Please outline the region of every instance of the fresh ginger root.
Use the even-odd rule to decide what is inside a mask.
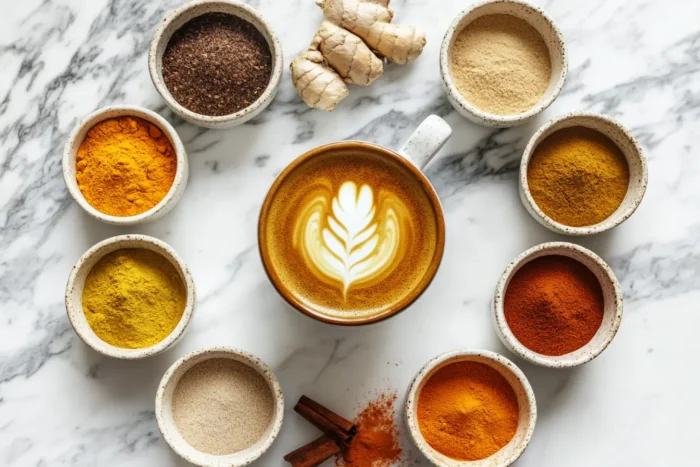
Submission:
[[[309,48],[293,60],[290,66],[294,85],[305,102],[311,107],[331,111],[349,92],[346,83],[367,86],[383,74],[383,62],[377,55],[399,64],[405,64],[416,59],[421,53],[426,41],[424,33],[412,26],[390,24],[394,14],[388,7],[389,0],[315,0],[322,9],[325,19],[313,39]]]
[[[322,8],[326,20],[352,32],[364,40],[367,45],[378,52],[389,60],[398,64],[405,64],[414,60],[420,55],[426,42],[425,36],[423,32],[409,25],[396,25],[390,24],[394,14],[388,7],[389,0],[317,0],[317,4]]]
[[[321,27],[317,32],[312,45],[318,41],[320,51],[328,63],[346,82],[365,86],[370,84],[376,79],[383,74],[383,63],[360,38],[328,21],[324,21]]]
[[[310,48],[294,59],[290,65],[292,80],[303,100],[311,107],[327,111],[332,111],[340,101],[346,97],[349,93],[347,86],[338,73],[326,66],[323,56],[317,49]]]

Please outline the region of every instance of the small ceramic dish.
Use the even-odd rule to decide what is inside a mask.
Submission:
[[[568,68],[566,49],[563,35],[550,17],[537,7],[517,0],[490,0],[478,4],[461,12],[452,23],[445,34],[440,51],[440,68],[443,87],[451,104],[462,115],[477,124],[494,127],[511,127],[524,123],[550,106],[560,92],[565,82]],[[480,17],[495,14],[504,14],[514,16],[527,22],[542,36],[549,50],[552,70],[549,87],[536,105],[525,112],[512,115],[499,115],[483,111],[466,100],[459,91],[450,71],[450,52],[459,33],[470,23]]]
[[[109,224],[128,226],[142,223],[160,218],[174,208],[181,198],[186,188],[189,172],[187,155],[183,144],[176,131],[163,117],[152,111],[141,107],[125,106],[110,106],[97,110],[80,121],[69,137],[64,148],[62,163],[62,170],[65,183],[69,192],[78,205],[94,218]],[[78,150],[88,131],[97,124],[105,120],[124,116],[137,117],[147,121],[156,126],[168,137],[175,151],[177,166],[174,181],[166,196],[154,207],[138,215],[124,217],[108,215],[99,211],[88,203],[79,188],[76,178],[76,158]]]
[[[535,395],[527,378],[521,370],[512,362],[499,354],[485,350],[460,350],[442,354],[428,362],[418,373],[411,384],[408,391],[405,406],[405,419],[412,439],[419,450],[434,465],[440,467],[505,467],[514,462],[523,452],[529,443],[535,428],[537,413]],[[450,458],[432,448],[425,440],[419,428],[417,412],[418,402],[422,389],[433,374],[446,365],[463,361],[468,361],[480,363],[487,365],[499,372],[511,385],[517,397],[519,408],[519,422],[517,430],[510,442],[498,451],[489,457],[478,461],[461,461]]]
[[[107,239],[90,248],[78,261],[71,271],[66,288],[65,299],[66,310],[71,324],[80,338],[90,347],[101,354],[111,357],[129,360],[138,359],[152,356],[162,352],[176,344],[183,336],[194,310],[195,298],[195,290],[192,276],[183,261],[169,245],[155,238],[143,235],[123,235]],[[164,339],[153,346],[137,349],[120,348],[107,343],[97,336],[90,326],[85,316],[82,304],[82,298],[85,281],[93,267],[100,259],[111,252],[126,248],[141,248],[153,251],[160,254],[171,262],[178,272],[186,290],[186,305],[180,321],[173,331]]]
[[[256,10],[242,3],[226,0],[196,0],[178,8],[169,15],[158,27],[151,43],[148,58],[149,71],[153,84],[168,105],[177,115],[194,124],[205,127],[222,129],[242,124],[258,115],[272,102],[278,90],[282,75],[283,54],[281,44],[271,27]],[[261,96],[249,106],[233,114],[221,116],[209,116],[196,113],[179,104],[172,95],[165,84],[162,73],[162,57],[173,34],[186,23],[196,17],[212,12],[232,14],[254,25],[266,39],[272,55],[272,70],[269,84]]]
[[[500,339],[507,348],[517,355],[537,365],[553,368],[569,368],[584,364],[592,360],[605,350],[616,334],[621,323],[623,310],[623,296],[618,282],[612,270],[601,258],[591,251],[578,245],[564,242],[551,242],[538,245],[519,255],[506,269],[498,282],[494,296],[492,313],[494,326]],[[504,307],[505,293],[514,274],[525,264],[537,258],[549,255],[558,255],[570,257],[578,261],[588,268],[597,278],[602,288],[604,300],[604,312],[602,324],[592,339],[587,344],[575,351],[561,356],[547,356],[531,350],[520,343],[510,329],[505,318]]]
[[[571,113],[552,120],[539,129],[532,137],[525,149],[520,166],[519,191],[521,200],[527,210],[540,224],[557,233],[574,236],[582,236],[596,234],[609,230],[627,220],[636,210],[640,204],[646,191],[648,176],[646,158],[638,142],[624,126],[612,118],[600,114],[578,113]],[[576,227],[569,226],[556,222],[545,214],[537,205],[529,190],[527,173],[529,162],[538,145],[550,135],[558,130],[575,126],[583,126],[600,132],[611,139],[618,147],[624,155],[629,167],[630,179],[626,196],[617,210],[602,222],[590,226]]]
[[[170,447],[181,457],[191,463],[203,467],[240,467],[248,465],[256,460],[269,449],[281,429],[284,415],[284,398],[279,382],[270,368],[258,358],[246,352],[231,347],[217,347],[193,352],[181,358],[168,369],[161,380],[156,396],[155,405],[155,413],[159,429],[163,437]],[[172,411],[172,401],[174,392],[181,377],[191,368],[201,362],[215,358],[227,358],[235,360],[252,368],[262,375],[267,382],[272,393],[275,404],[273,418],[265,433],[254,445],[249,448],[230,455],[215,455],[207,454],[197,450],[183,439],[174,421]]]

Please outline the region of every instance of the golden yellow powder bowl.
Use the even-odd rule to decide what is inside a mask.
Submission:
[[[150,236],[140,235],[123,235],[106,239],[89,249],[78,261],[70,273],[66,289],[65,298],[66,310],[71,324],[80,338],[92,349],[104,355],[115,358],[132,360],[152,356],[162,352],[176,344],[183,336],[194,310],[195,298],[195,291],[193,279],[187,267],[177,253],[168,244]],[[122,249],[144,249],[157,253],[171,263],[182,282],[185,292],[185,304],[183,313],[173,330],[162,339],[150,346],[139,348],[126,348],[113,345],[100,338],[90,325],[86,317],[83,305],[83,294],[86,281],[93,267],[103,258],[107,255]]]

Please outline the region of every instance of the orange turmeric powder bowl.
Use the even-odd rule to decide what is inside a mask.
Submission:
[[[110,106],[98,110],[81,120],[69,137],[65,145],[62,162],[63,175],[66,186],[73,199],[91,216],[103,222],[116,225],[133,225],[148,221],[154,220],[164,215],[175,207],[184,192],[189,173],[187,155],[183,144],[173,127],[161,116],[150,110],[135,106]],[[146,121],[151,131],[158,133],[159,141],[166,137],[173,149],[168,149],[168,157],[174,157],[176,166],[174,176],[170,173],[172,183],[167,191],[163,190],[164,196],[159,200],[154,200],[155,205],[134,215],[126,215],[122,216],[108,214],[99,210],[88,201],[78,184],[77,175],[78,152],[89,131],[100,123],[120,117],[131,117]],[[104,191],[109,191],[110,187],[104,187]],[[149,179],[151,174],[149,169]]]
[[[515,461],[526,448],[533,434],[536,422],[536,405],[534,393],[528,379],[517,366],[503,356],[487,350],[460,350],[443,354],[428,362],[413,380],[407,395],[405,409],[406,422],[414,443],[432,464],[441,467],[505,467]]]

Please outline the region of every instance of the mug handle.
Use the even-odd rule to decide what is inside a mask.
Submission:
[[[399,150],[398,153],[422,170],[439,151],[451,136],[452,130],[450,126],[441,118],[436,115],[430,115],[423,121]]]

